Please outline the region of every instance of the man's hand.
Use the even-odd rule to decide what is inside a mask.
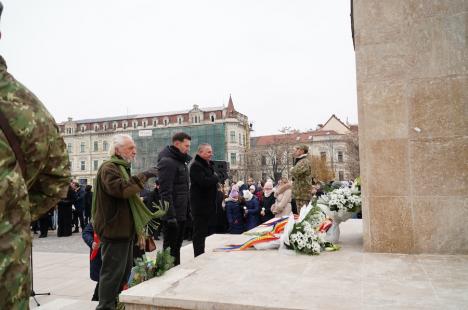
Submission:
[[[94,250],[98,248],[99,247],[98,243],[94,242],[92,244],[92,250]]]
[[[153,167],[146,170],[147,171],[142,172],[144,176],[148,179],[153,177],[157,177],[159,175],[159,171],[157,167]]]

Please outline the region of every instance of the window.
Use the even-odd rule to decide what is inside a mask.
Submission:
[[[72,134],[72,129],[71,128],[67,128],[66,130],[67,134]]]
[[[238,139],[239,145],[242,145],[242,142],[241,133],[238,134]]]
[[[126,123],[125,121],[123,124],[123,129],[126,129],[128,125],[127,121]]]
[[[266,156],[262,155],[261,158],[261,165],[265,166],[267,163],[267,161]]]
[[[67,150],[69,154],[72,153],[72,143],[68,143],[67,146]]]
[[[81,142],[80,147],[80,152],[83,153],[85,152],[85,142]]]
[[[117,123],[113,123],[113,124],[112,126],[115,131],[117,128]]]
[[[165,118],[164,120],[164,124],[166,127],[169,123],[169,122],[168,118]]]
[[[236,136],[235,131],[231,131],[230,134],[230,141],[231,143],[235,143],[236,141]]]
[[[98,143],[96,140],[94,143],[93,150],[94,152],[98,152]]]
[[[200,122],[198,120],[198,116],[195,116],[195,123],[196,123]]]
[[[109,145],[107,141],[103,141],[103,151],[108,151]]]
[[[80,161],[80,169],[81,171],[85,171],[86,169],[86,165],[85,161]]]
[[[320,152],[320,157],[322,161],[326,161],[326,152]]]
[[[133,128],[136,129],[137,127],[137,123],[135,120],[133,123]]]
[[[93,170],[96,171],[98,170],[98,162],[99,164],[98,160],[94,160],[93,163]]]
[[[99,130],[99,126],[100,125],[96,124],[94,126],[94,131],[98,131]]]
[[[108,129],[108,125],[106,122],[103,126],[104,131]]]
[[[343,161],[343,153],[344,152],[340,151],[338,153],[338,162],[342,163]]]
[[[143,128],[146,128],[147,126],[147,121],[143,121]]]
[[[153,119],[153,123],[152,121],[153,127],[155,127],[157,126],[157,119]]]
[[[236,153],[231,153],[231,165],[237,165],[237,158]]]
[[[81,126],[81,132],[83,133],[85,130],[85,126]]]
[[[211,122],[215,122],[215,116],[213,115],[210,116]]]
[[[339,181],[344,181],[344,172],[343,171],[339,171]]]
[[[178,124],[181,125],[183,120],[182,117],[178,117]]]

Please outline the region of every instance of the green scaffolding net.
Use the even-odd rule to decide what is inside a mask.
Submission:
[[[135,162],[131,165],[134,173],[143,171],[148,168],[156,165],[159,152],[165,147],[171,143],[171,139],[174,134],[182,131],[192,136],[190,153],[192,157],[196,154],[198,145],[202,143],[208,143],[212,146],[214,154],[213,160],[226,160],[226,149],[225,124],[206,124],[208,125],[188,126],[182,126],[174,128],[165,128],[145,129],[132,132],[131,135],[137,146],[137,154]]]

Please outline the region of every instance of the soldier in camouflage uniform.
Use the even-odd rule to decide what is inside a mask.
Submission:
[[[10,143],[12,139],[0,128],[0,309],[29,309],[30,283],[29,266],[31,238],[30,228],[31,220],[35,220],[55,206],[58,201],[66,192],[70,177],[69,162],[65,144],[58,131],[57,126],[53,118],[39,100],[27,89],[9,74],[4,60],[0,55],[0,112],[6,120],[1,128],[9,127],[9,133],[15,137],[19,148],[14,149]],[[18,160],[18,149],[22,153],[24,161]],[[0,15],[4,6],[0,2]],[[22,161],[26,165],[19,165]]]
[[[301,208],[305,205],[309,204],[312,197],[312,176],[311,163],[308,157],[308,146],[303,144],[295,147],[294,150],[294,165],[291,170],[291,173],[293,181],[293,189],[292,187],[293,198],[295,199],[297,207],[297,212],[300,213]]]

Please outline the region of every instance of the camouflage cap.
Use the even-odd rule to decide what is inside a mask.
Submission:
[[[300,149],[304,151],[304,153],[308,153],[309,149],[309,147],[305,144],[300,144],[295,146],[296,149]]]

